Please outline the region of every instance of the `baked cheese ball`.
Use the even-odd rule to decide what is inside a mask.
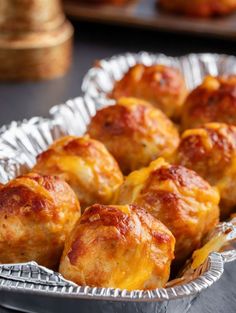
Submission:
[[[102,143],[99,142],[86,136],[83,137],[67,136],[61,138],[56,141],[44,152],[37,157],[37,162],[32,171],[49,175],[58,175],[62,178],[73,188],[79,199],[82,209],[95,203],[110,203],[114,193],[123,181],[123,176],[115,160]]]
[[[131,290],[142,289],[151,289],[163,287],[169,279],[170,267],[171,262],[174,256],[175,239],[171,233],[163,224],[153,217],[143,209],[133,205],[128,205],[118,206],[96,204],[87,208],[75,227],[71,235],[66,242],[59,270],[64,277],[80,285],[88,285],[94,287],[98,287],[117,288]]]
[[[195,17],[209,17],[214,16],[225,15],[231,13],[236,10],[236,0],[194,0],[190,1],[186,0],[158,0],[158,4],[163,8],[168,11]]]
[[[155,217],[168,227],[175,237],[176,241],[175,256],[175,262],[179,265],[183,263],[187,258],[191,256],[192,252],[200,246],[203,238],[219,221],[219,195],[217,190],[212,187],[203,179],[194,172],[182,166],[170,164],[160,158],[151,163],[148,167],[133,172],[126,178],[117,195],[116,203],[120,205],[129,204],[134,204],[144,208]]]
[[[235,208],[236,204],[236,127],[234,126],[221,123],[207,123],[203,127],[194,129],[187,130],[182,134],[180,144],[173,159],[175,163],[182,165],[195,171],[212,185],[218,187],[221,197],[220,207],[222,217],[227,217],[231,211]]]
[[[101,110],[93,117],[88,129],[88,134],[92,137],[104,143],[107,148],[117,161],[123,173],[127,174],[132,171],[147,165],[153,160],[160,156],[168,156],[174,152],[178,145],[179,141],[179,135],[177,130],[173,123],[158,109],[154,108],[147,102],[134,98],[122,98],[117,101],[116,105],[107,107]]]
[[[175,68],[164,65],[158,65],[146,66],[142,64],[137,64],[129,69],[122,79],[116,82],[110,96],[118,100],[120,97],[136,97],[147,101],[164,112],[170,118],[178,119],[180,115],[183,103],[187,95],[187,91],[184,79],[181,73]]]
[[[201,126],[206,123],[211,122],[220,122],[229,124],[236,125],[236,75],[229,76],[225,76],[217,77],[208,76],[204,79],[203,83],[191,92],[187,98],[183,108],[182,119],[182,129],[186,129],[193,128]]]
[[[62,254],[66,237],[71,231],[80,216],[80,206],[76,196],[68,184],[57,177],[49,176],[43,176],[31,173],[14,179],[5,185],[0,190],[0,263],[19,263],[31,261],[35,261],[41,265],[54,269],[59,265],[60,258]]]

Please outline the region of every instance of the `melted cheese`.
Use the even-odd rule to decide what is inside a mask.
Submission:
[[[207,78],[206,76],[203,82],[203,86],[208,89],[211,90],[217,90],[220,86],[220,85],[219,81],[215,78],[211,76],[207,76]]]
[[[212,143],[211,139],[208,134],[208,132],[204,129],[188,129],[190,130],[186,130],[182,135],[182,139],[193,136],[197,136],[201,137],[201,140],[205,148],[208,150],[212,149]]]
[[[223,247],[227,240],[227,235],[223,234],[216,237],[214,237],[206,244],[201,248],[197,250],[193,253],[193,261],[191,267],[194,269],[198,268],[199,266],[203,264],[211,252],[218,252]]]

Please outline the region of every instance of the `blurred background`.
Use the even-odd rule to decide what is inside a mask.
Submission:
[[[89,0],[83,3],[79,0],[64,0],[63,6],[74,28],[73,56],[71,65],[64,75],[54,79],[35,81],[24,80],[10,81],[4,81],[4,72],[0,88],[0,105],[1,109],[0,120],[1,125],[14,120],[19,120],[37,115],[47,116],[48,111],[51,106],[61,103],[71,98],[81,95],[81,83],[84,75],[96,60],[117,54],[127,52],[147,51],[167,54],[171,56],[178,56],[194,52],[209,52],[231,54],[236,54],[236,17],[234,13],[226,16],[210,17],[197,17],[178,15],[174,13],[165,11],[156,5],[155,0],[142,0],[134,2],[109,4],[89,3],[94,1]],[[0,0],[15,4],[18,0]],[[22,71],[26,72],[24,65],[20,64]],[[44,60],[48,58],[47,54],[40,59]],[[30,71],[34,70],[31,65]],[[13,69],[14,73],[19,71]],[[6,15],[6,11],[1,13]]]

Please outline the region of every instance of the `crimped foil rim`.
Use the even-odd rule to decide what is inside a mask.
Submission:
[[[62,276],[55,273],[55,277],[59,277],[62,281],[62,285],[58,286],[54,282],[52,285],[48,279],[48,285],[44,283],[40,284],[40,281],[35,282],[30,280],[25,282],[16,278],[13,280],[11,276],[3,278],[1,271],[6,271],[10,266],[13,270],[21,278],[21,276],[24,271],[18,266],[27,266],[34,265],[36,269],[44,272],[46,276],[52,275],[52,271],[40,266],[33,262],[21,265],[0,265],[0,286],[0,290],[29,293],[37,294],[41,294],[59,297],[86,299],[106,300],[113,301],[155,302],[158,302],[177,299],[197,294],[210,286],[221,277],[224,270],[224,263],[223,256],[219,253],[212,253],[208,258],[204,265],[200,267],[199,271],[200,275],[191,281],[182,285],[172,287],[146,291],[137,290],[133,291],[122,290],[110,288],[94,288],[87,286],[75,286],[75,284],[64,280]],[[14,122],[0,130],[0,157],[1,155],[1,147],[4,140],[4,134],[13,130],[17,136],[22,127],[29,127],[30,132],[42,127],[43,124],[45,126],[49,129],[62,123],[59,118],[52,120],[35,117],[27,121],[26,119],[22,122]],[[14,159],[9,158],[13,163]]]
[[[107,95],[112,89],[114,83],[117,79],[117,76],[120,80],[129,67],[139,63],[147,65],[158,64],[163,64],[173,66],[179,68],[185,77],[186,85],[190,90],[200,83],[205,75],[204,71],[211,75],[215,76],[222,73],[222,68],[228,72],[226,73],[236,73],[236,57],[232,55],[205,53],[194,53],[188,54],[178,57],[173,57],[158,53],[151,53],[144,51],[136,53],[128,53],[115,55],[109,58],[102,59],[96,62],[95,66],[90,69],[85,76],[82,83],[82,90],[85,96],[87,96],[102,103],[111,102],[112,100]],[[108,85],[104,90],[103,86],[106,84]]]
[[[108,301],[122,301],[145,302],[159,302],[169,300],[173,300],[195,295],[199,293],[203,290],[209,287],[220,278],[224,270],[223,259],[220,253],[211,253],[206,262],[207,268],[205,272],[195,279],[186,284],[168,288],[162,288],[148,291],[138,290],[130,291],[111,288],[101,288],[85,286],[75,286],[75,284],[63,279],[61,275],[56,273],[55,275],[64,281],[64,285],[57,286],[57,284],[53,284],[52,286],[38,283],[26,282],[1,278],[1,272],[0,275],[0,291],[9,291],[29,293],[40,295],[45,294],[52,296],[70,298],[90,299]],[[46,274],[50,274],[54,273],[50,270],[38,265],[34,262],[30,262],[23,265],[27,266],[34,265],[42,270],[44,270]],[[14,267],[14,264],[9,265],[1,265],[0,268],[9,267],[9,266]],[[15,266],[21,266],[21,264],[16,264]]]
[[[18,147],[19,143],[19,139],[21,135],[26,133],[30,134],[32,128],[37,131],[40,129],[41,131],[45,130],[45,134],[50,129],[54,129],[54,133],[57,134],[58,133],[57,128],[59,124],[56,120],[40,117],[33,117],[29,119],[24,119],[21,121],[13,121],[10,123],[1,127],[0,128],[0,180],[3,184],[7,181],[6,177],[6,168],[10,173],[8,180],[13,178],[17,175],[21,175],[20,169],[20,165],[22,166],[27,162],[33,165],[35,161],[35,156],[39,153],[54,140],[53,135],[48,133],[43,140],[44,140],[43,144],[41,141],[35,148],[35,151],[30,151],[32,155],[31,159],[25,160],[22,156],[25,152],[22,146]],[[59,125],[64,135],[68,134],[66,129]],[[29,154],[29,151],[26,152]]]

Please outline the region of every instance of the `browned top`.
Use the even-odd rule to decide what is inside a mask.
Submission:
[[[194,170],[207,180],[212,184],[215,185],[220,178],[224,177],[226,169],[234,162],[236,151],[236,128],[235,126],[219,123],[208,123],[204,127],[185,131],[182,136],[180,144],[176,154],[176,162]]]
[[[68,185],[57,177],[51,176],[43,176],[36,174],[29,174],[27,175],[18,177],[18,178],[10,182],[2,188],[0,190],[0,211],[9,214],[14,214],[34,217],[34,219],[56,221],[58,218],[58,211],[56,206],[59,200],[63,198],[62,193],[69,193],[75,204],[77,203],[75,196],[70,190]]]
[[[112,106],[98,111],[96,115],[93,119],[92,123],[99,124],[103,129],[104,133],[107,132],[107,134],[113,136],[128,135],[132,135],[132,133],[137,132],[143,133],[145,130],[144,125],[146,124],[145,117],[148,110],[150,110],[150,105],[137,101],[136,109],[131,111],[129,107],[120,105]]]
[[[186,89],[183,77],[177,69],[162,65],[158,65],[146,66],[142,64],[137,64],[129,69],[128,71],[121,80],[115,83],[113,91],[111,93],[111,97],[118,99],[122,97],[136,97],[148,101],[160,109],[170,117],[176,117],[180,112],[181,107],[186,95]]]
[[[178,144],[178,133],[173,123],[159,110],[153,107],[145,101],[134,98],[120,98],[114,106],[107,107],[99,111],[92,119],[91,123],[88,128],[88,132],[90,136],[104,143],[108,149],[118,162],[124,174],[126,174],[133,170],[137,169],[148,164],[160,155],[169,155],[175,150]]]
[[[171,180],[180,187],[195,188],[193,187],[204,188],[208,188],[209,186],[202,178],[193,171],[191,171],[186,168],[182,166],[172,165],[168,166],[170,167],[162,167],[158,169],[153,171],[150,175],[147,185],[152,184],[152,180],[159,180],[160,182],[168,180]]]
[[[114,226],[118,230],[121,235],[125,236],[128,230],[129,218],[129,217],[126,213],[120,210],[119,209],[118,211],[116,207],[102,205],[98,204],[96,204],[87,209],[85,214],[83,216],[80,221],[81,224],[92,223],[99,223],[100,225],[107,226]],[[90,219],[92,215],[93,216],[97,214],[99,214],[99,219]]]
[[[37,156],[37,161],[40,162],[49,158],[52,156],[56,153],[63,155],[63,154],[69,156],[77,156],[83,158],[100,158],[103,156],[103,152],[104,152],[102,144],[97,141],[93,140],[94,139],[72,136],[66,136],[57,140],[46,150]]]
[[[183,108],[182,125],[183,129],[192,128],[200,126],[208,122],[222,122],[230,124],[236,125],[236,76],[233,75],[228,77],[207,77],[201,85],[192,91],[186,100]]]
[[[66,136],[57,140],[45,151],[37,157],[37,162],[33,170],[43,174],[57,175],[66,180],[76,193],[83,209],[94,203],[110,203],[115,191],[123,181],[123,176],[115,160],[102,143],[87,136],[82,137]]]

